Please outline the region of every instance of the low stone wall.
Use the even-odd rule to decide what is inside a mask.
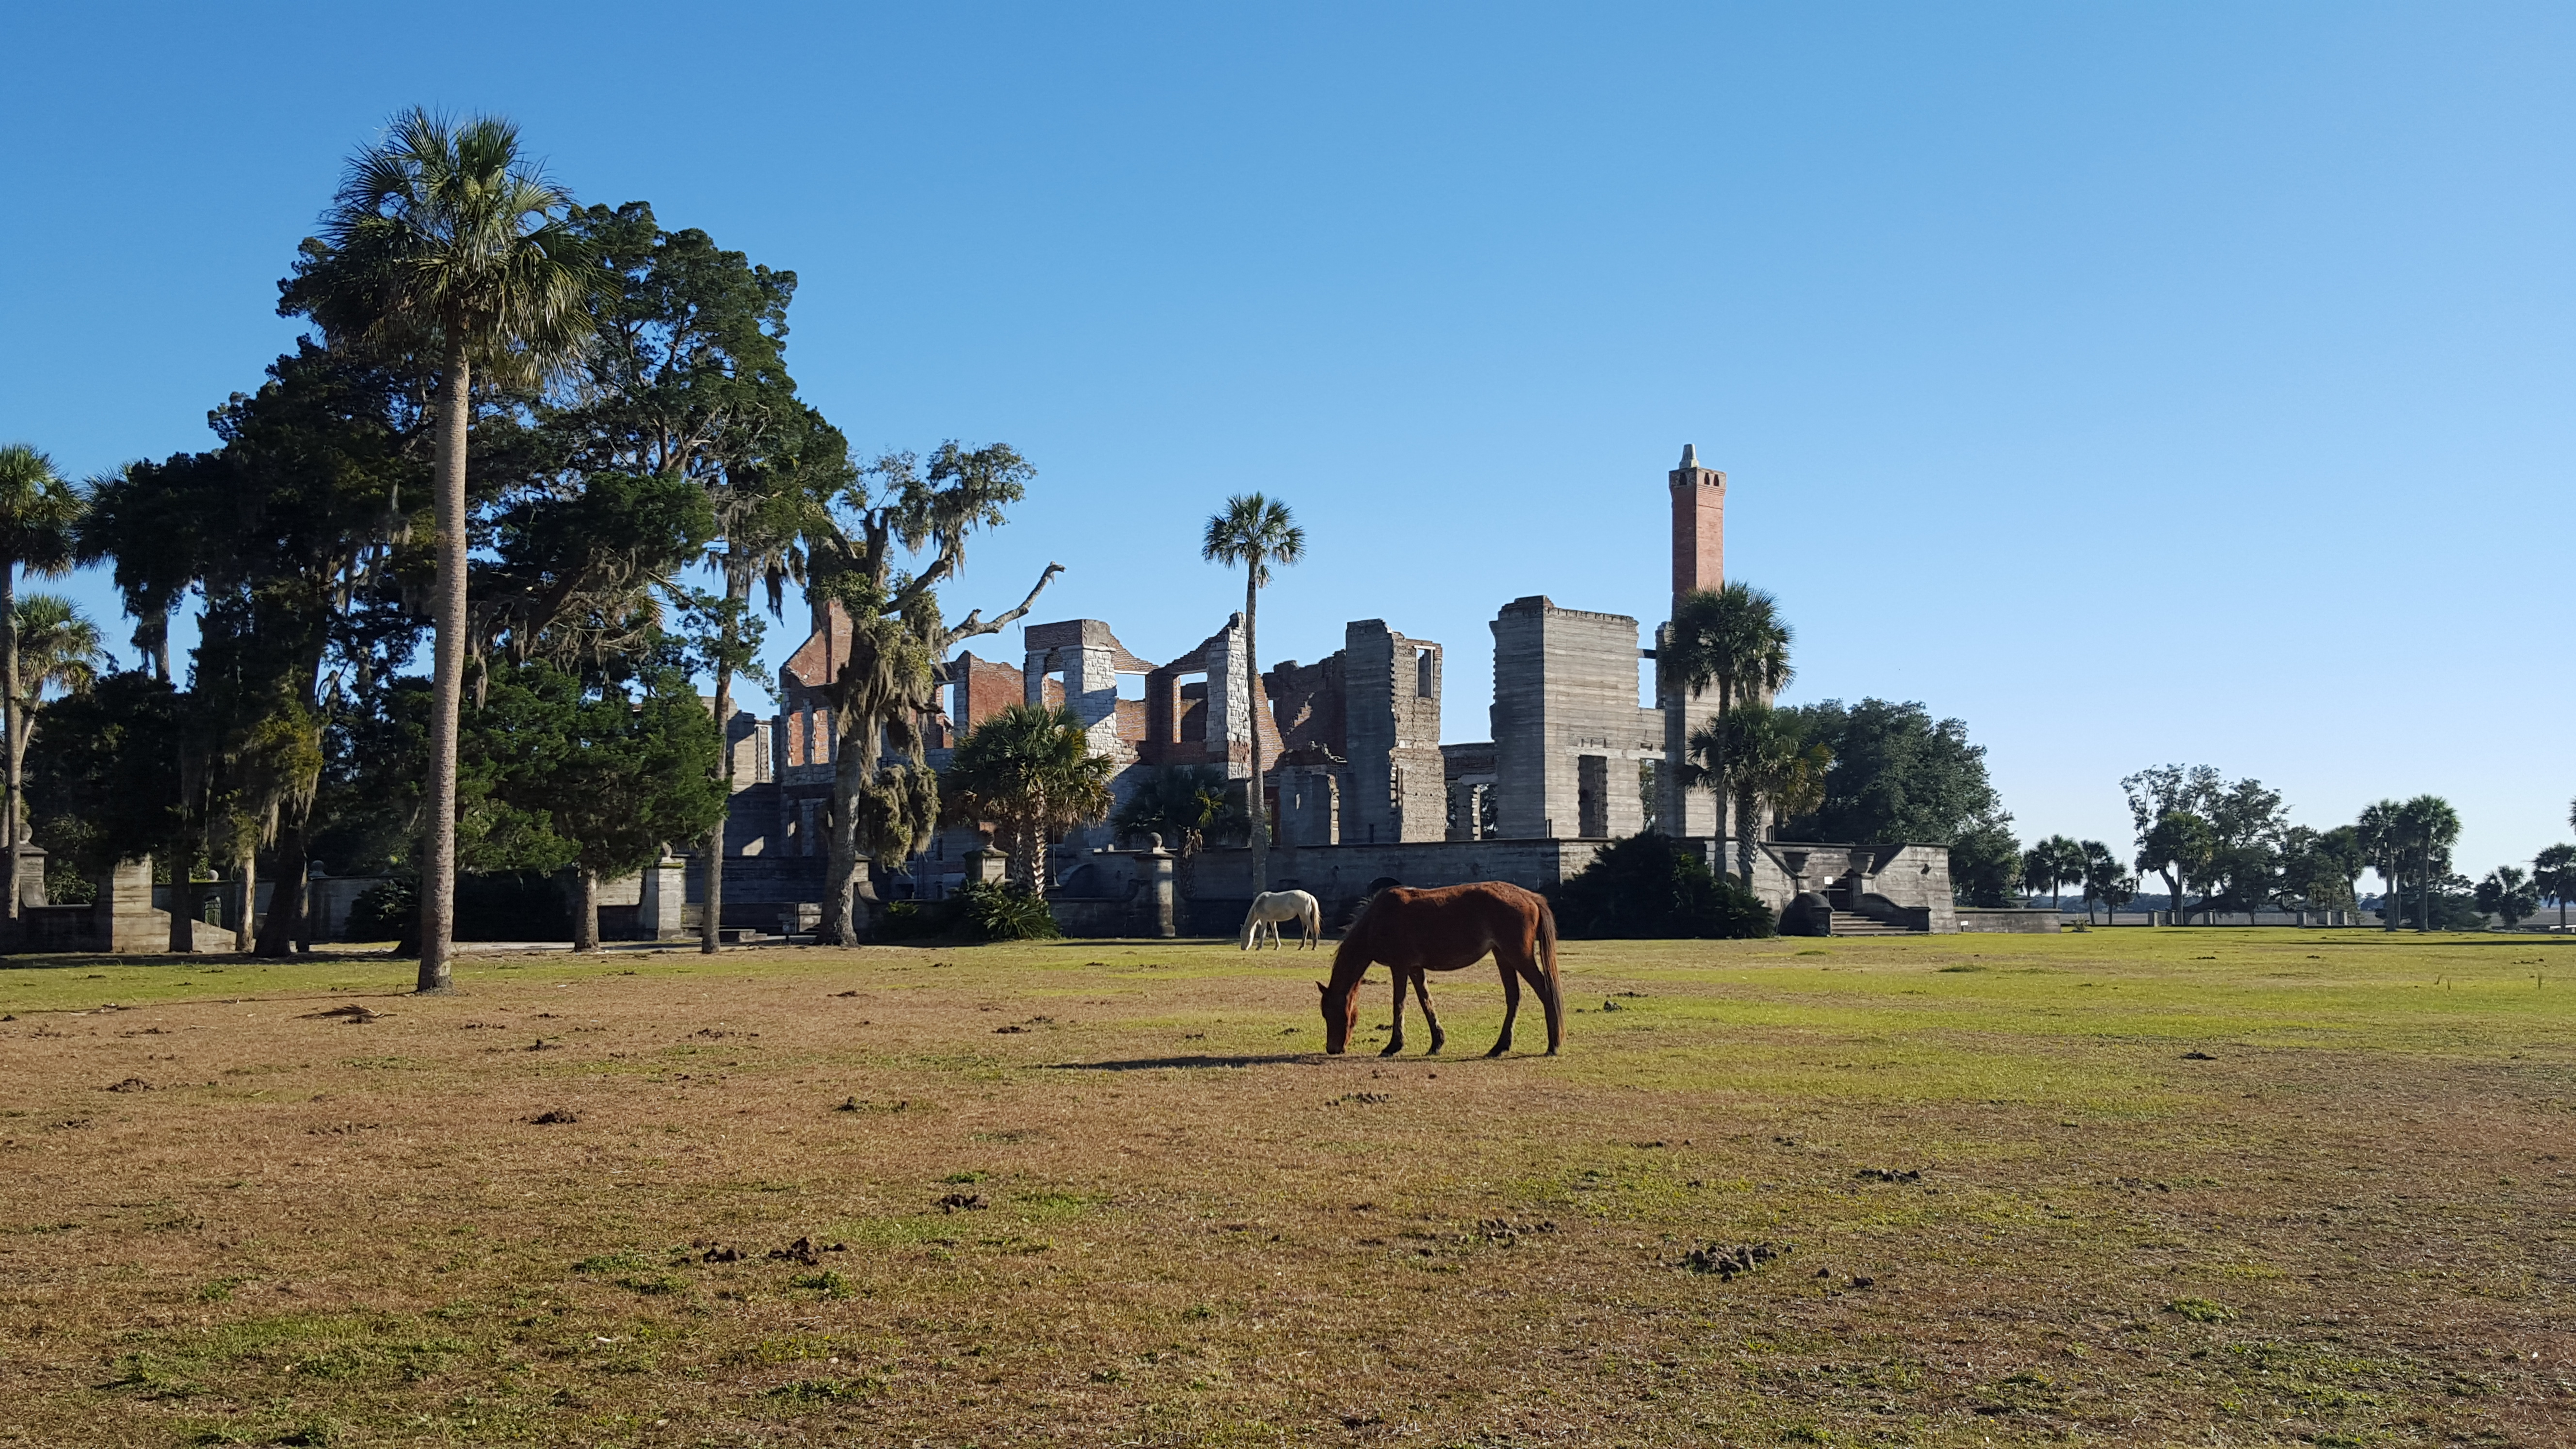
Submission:
[[[2061,932],[2062,914],[2052,909],[2010,909],[1954,907],[1957,931],[1964,932],[2039,934]]]
[[[1337,934],[1356,909],[1370,880],[1390,876],[1406,885],[1425,888],[1487,880],[1503,881],[1541,891],[1580,871],[1610,842],[1599,840],[1484,840],[1273,848],[1269,855],[1270,890],[1302,889],[1317,897],[1327,934]],[[1184,894],[1181,930],[1194,935],[1236,937],[1253,895],[1248,847],[1200,851],[1191,862]]]

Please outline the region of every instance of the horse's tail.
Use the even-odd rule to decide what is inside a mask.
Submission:
[[[1558,973],[1556,952],[1557,928],[1551,905],[1542,895],[1538,901],[1537,942],[1546,977],[1553,991],[1558,984]]]
[[[1319,948],[1321,940],[1321,921],[1320,902],[1309,893],[1303,903],[1301,926],[1307,943]]]

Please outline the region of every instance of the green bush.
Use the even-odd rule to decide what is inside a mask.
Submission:
[[[346,938],[352,941],[409,940],[417,936],[419,910],[417,880],[407,877],[396,877],[379,882],[360,894],[352,904],[346,923]]]
[[[975,939],[985,942],[1060,939],[1062,935],[1044,901],[1025,888],[1011,883],[974,883],[963,888],[956,897],[961,919]]]
[[[1697,854],[1677,849],[1669,838],[1648,832],[1611,843],[1586,868],[1549,892],[1561,935],[1567,939],[1642,938],[1690,938],[1731,939],[1769,937],[1777,933],[1777,915],[1740,883],[1714,874]]]
[[[1044,902],[1019,885],[1007,883],[977,883],[963,887],[949,899],[936,902],[900,901],[887,904],[877,922],[876,939],[885,942],[940,940],[983,942],[1060,939],[1062,934]]]

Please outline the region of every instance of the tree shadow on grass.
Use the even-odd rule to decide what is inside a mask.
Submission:
[[[1096,1062],[1065,1062],[1050,1064],[1049,1070],[1124,1071],[1199,1068],[1238,1068],[1259,1065],[1285,1064],[1322,1061],[1327,1059],[1323,1053],[1300,1053],[1251,1055],[1192,1055]]]

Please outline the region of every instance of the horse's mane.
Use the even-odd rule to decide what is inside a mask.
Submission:
[[[1354,909],[1336,952],[1337,973],[1342,955],[1355,951],[1366,953],[1367,928],[1372,907],[1382,898],[1386,890],[1403,884],[1394,877],[1380,877],[1371,881],[1359,905]],[[1363,963],[1368,958],[1362,954]]]

